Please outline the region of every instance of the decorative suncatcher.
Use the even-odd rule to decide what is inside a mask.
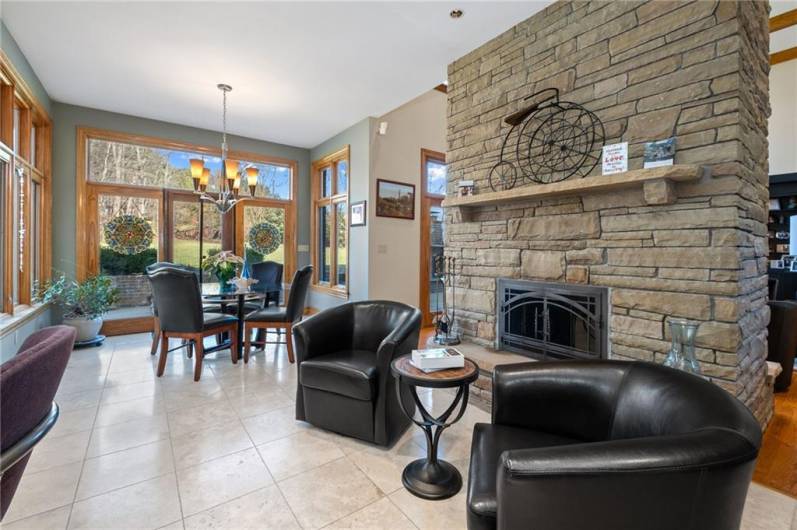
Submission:
[[[263,222],[255,225],[250,228],[248,236],[249,240],[249,244],[254,251],[264,256],[269,255],[275,251],[281,243],[283,238],[280,229],[270,222]]]
[[[120,215],[112,219],[106,223],[103,229],[105,239],[110,249],[120,254],[127,255],[133,255],[145,251],[152,243],[154,236],[154,232],[149,221],[141,217],[130,215]]]
[[[579,104],[559,100],[559,89],[549,87],[526,98],[534,103],[506,117],[503,122],[511,126],[503,141],[499,160],[489,171],[489,184],[494,191],[511,189],[516,185],[519,173],[531,182],[540,183],[558,182],[574,176],[582,178],[591,172],[598,162],[605,138],[604,126],[596,115]],[[515,156],[513,162],[511,150],[506,148],[511,141],[515,142]]]

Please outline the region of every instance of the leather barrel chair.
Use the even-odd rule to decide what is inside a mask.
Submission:
[[[411,352],[418,344],[422,316],[418,309],[398,302],[382,301],[364,301],[344,304],[319,313],[293,327],[299,380],[296,399],[296,419],[306,421],[321,428],[384,446],[392,445],[409,426],[410,420],[402,411],[397,397],[396,380],[390,373],[390,366],[393,359]],[[415,411],[414,403],[406,391],[402,398],[408,411]]]
[[[770,301],[771,316],[768,328],[768,356],[767,360],[780,363],[782,367],[782,371],[774,381],[774,390],[780,392],[787,391],[791,384],[794,367],[795,355],[797,351],[797,301]]]
[[[644,362],[604,361],[559,361],[497,366],[493,376],[492,423],[474,426],[467,497],[468,529],[596,530],[639,529],[653,530],[682,529],[721,530],[738,529],[761,438],[760,426],[744,405],[723,389],[691,374]]]
[[[39,443],[56,423],[59,412],[58,406],[53,400],[72,352],[76,333],[73,327],[54,326],[42,329],[28,336],[15,356],[0,366],[0,456],[0,521],[8,510],[34,447]]]

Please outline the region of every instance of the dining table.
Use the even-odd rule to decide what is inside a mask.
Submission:
[[[242,357],[244,339],[243,341],[244,320],[246,316],[246,306],[247,302],[258,302],[263,300],[267,300],[271,297],[271,293],[266,289],[257,289],[253,287],[244,290],[228,289],[221,289],[220,284],[216,283],[202,283],[202,294],[203,302],[207,304],[218,304],[221,308],[221,313],[228,313],[227,307],[234,307],[238,322],[237,341],[237,357],[240,361]]]

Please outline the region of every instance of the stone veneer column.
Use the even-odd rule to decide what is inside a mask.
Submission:
[[[505,127],[502,118],[524,106],[523,98],[545,87],[559,87],[562,99],[581,103],[600,117],[606,129],[606,143],[629,141],[629,169],[640,168],[644,142],[677,136],[676,164],[700,164],[709,170],[700,181],[675,186],[676,201],[660,206],[640,189],[476,208],[464,220],[459,211],[447,212],[446,254],[458,257],[463,267],[457,297],[461,328],[469,339],[490,346],[495,339],[495,278],[504,277],[600,285],[612,288],[611,345],[612,357],[661,361],[669,347],[668,316],[701,320],[698,355],[705,374],[747,404],[763,424],[771,416],[771,398],[763,391],[766,371],[767,205],[768,30],[766,2],[565,2],[556,3],[449,65],[448,130],[449,195],[455,193],[458,179],[475,179],[478,192],[488,192],[487,174],[498,158]]]

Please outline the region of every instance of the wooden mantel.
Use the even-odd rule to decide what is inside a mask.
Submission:
[[[441,206],[464,208],[505,204],[514,202],[565,196],[576,196],[634,187],[643,187],[647,204],[670,204],[677,198],[673,183],[699,180],[703,173],[703,167],[696,165],[674,165],[647,169],[638,169],[610,175],[589,177],[581,179],[571,179],[555,183],[524,186],[502,191],[482,193],[464,197],[452,197],[444,200]]]

